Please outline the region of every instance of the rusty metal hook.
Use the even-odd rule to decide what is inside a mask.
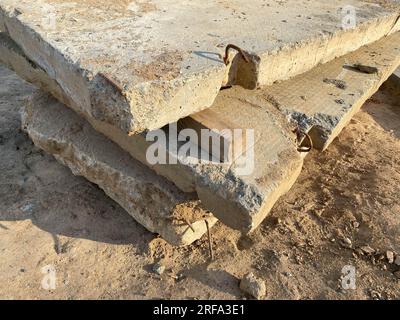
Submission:
[[[212,239],[211,232],[208,220],[206,219],[204,220],[206,225],[208,238],[209,249],[210,259],[212,262],[214,259],[214,255],[212,243]]]
[[[310,152],[313,148],[313,142],[309,134],[300,130],[301,129],[297,127],[297,128],[293,130],[293,134],[294,132],[297,136],[298,146],[297,150],[302,153],[306,153]],[[308,147],[302,146],[301,147],[301,142],[303,141],[300,141],[303,136],[308,140]]]
[[[230,61],[229,60],[229,53],[230,49],[233,49],[239,52],[242,57],[245,61],[247,63],[251,62],[248,56],[244,50],[237,46],[233,44],[228,44],[225,50],[225,57],[223,58],[225,65],[228,65]]]

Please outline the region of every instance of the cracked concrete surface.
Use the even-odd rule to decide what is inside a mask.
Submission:
[[[360,49],[325,64],[320,65],[313,69],[292,79],[253,91],[237,88],[233,94],[246,101],[262,105],[271,105],[275,107],[288,117],[289,121],[294,122],[305,132],[309,132],[315,147],[320,150],[325,150],[338,135],[369,97],[370,98],[390,76],[400,64],[400,31],[373,43],[362,47]]]
[[[51,76],[81,110],[97,120],[117,127],[127,133],[137,133],[158,128],[211,106],[221,86],[225,84],[238,84],[249,88],[270,84],[277,80],[284,80],[306,71],[319,64],[352,51],[400,28],[400,24],[394,25],[399,13],[395,10],[356,0],[310,1],[288,0],[284,1],[256,0],[247,3],[242,1],[174,1],[168,0],[134,1],[120,0],[110,3],[103,0],[95,0],[80,2],[69,0],[0,0],[0,29],[7,32],[21,47],[27,56]],[[248,51],[252,62],[246,65],[238,56],[231,58],[232,64],[226,67],[220,56],[228,43],[233,43]],[[355,29],[342,30],[342,8],[350,4],[356,8],[357,24]]]

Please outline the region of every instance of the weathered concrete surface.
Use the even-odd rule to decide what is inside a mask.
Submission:
[[[279,198],[289,190],[297,179],[301,171],[303,163],[303,156],[297,150],[297,141],[284,116],[272,106],[262,108],[258,105],[244,100],[236,96],[232,90],[226,90],[221,92],[210,109],[220,121],[231,123],[233,127],[254,130],[254,145],[251,145],[249,136],[246,136],[246,152],[234,161],[230,167],[214,164],[208,165],[192,166],[193,173],[196,178],[195,185],[199,197],[207,208],[214,212],[221,221],[234,228],[249,232],[255,229],[265,218]],[[252,157],[254,161],[254,168],[245,175],[241,171],[244,163],[250,164]],[[187,159],[180,158],[181,163],[186,163]]]
[[[232,89],[231,95],[235,95],[239,99],[260,105],[273,105],[280,111],[288,116],[289,120],[297,124],[305,132],[309,132],[315,147],[320,150],[325,150],[347,124],[368,98],[372,96],[400,64],[400,31],[374,43],[363,47],[354,52],[317,67],[308,72],[287,81],[253,91],[237,88]]]
[[[0,33],[0,61],[8,67],[16,72],[20,77],[42,89],[46,92],[49,92],[64,104],[72,108],[77,113],[86,118],[97,131],[103,133],[130,153],[141,162],[147,164],[146,157],[146,151],[150,144],[146,140],[144,134],[137,135],[129,138],[124,132],[113,126],[104,122],[99,121],[91,117],[80,109],[78,105],[66,94],[58,83],[49,76],[46,72],[27,57],[15,42],[3,33]],[[171,170],[171,166],[154,165],[152,169],[174,181],[184,192],[195,192],[191,176],[185,170],[176,175],[176,170]]]
[[[211,226],[218,220],[205,211],[194,195],[187,195],[178,190],[174,185],[133,159],[116,145],[97,132],[83,119],[48,95],[36,92],[31,98],[23,115],[23,127],[37,146],[51,154],[58,160],[70,168],[75,175],[83,176],[103,189],[105,193],[117,202],[136,220],[151,232],[160,234],[167,241],[174,245],[188,245],[202,236],[206,231],[206,218]]]
[[[23,78],[50,92],[61,101],[86,118],[97,131],[102,133],[118,144],[136,159],[150,167],[158,173],[172,181],[182,190],[186,192],[197,192],[202,204],[224,223],[233,228],[248,232],[252,231],[261,223],[277,200],[281,195],[288,191],[296,180],[301,170],[304,158],[298,153],[295,138],[287,124],[286,118],[273,106],[260,106],[253,103],[248,103],[241,98],[236,97],[233,90],[223,90],[215,101],[214,105],[209,110],[224,123],[229,123],[231,127],[239,129],[254,129],[254,145],[247,146],[250,151],[244,154],[231,164],[227,163],[223,164],[203,160],[201,155],[197,158],[193,158],[183,155],[178,155],[170,150],[165,150],[169,157],[177,160],[177,164],[164,164],[150,165],[147,160],[146,153],[152,142],[148,142],[143,134],[135,135],[130,137],[115,127],[92,118],[86,114],[81,112],[80,108],[63,91],[61,87],[33,62],[29,60],[13,41],[3,35],[0,39],[0,59],[19,74]],[[254,168],[247,174],[243,176],[243,162],[247,157],[254,158]],[[236,114],[240,109],[240,117]],[[250,153],[254,149],[254,155]]]
[[[354,50],[400,28],[400,23],[396,24],[398,12],[358,0],[308,1],[287,0],[283,1],[264,0],[242,1],[159,0],[145,1],[116,0],[111,2],[103,0],[80,1],[64,0],[0,0],[0,30],[6,31],[21,47],[27,56],[45,71],[53,79],[84,113],[97,120],[117,127],[126,133],[136,133],[157,128],[209,107],[223,84],[239,84],[249,88],[270,84],[277,80],[284,80],[306,71],[317,65]],[[226,67],[219,55],[228,43],[234,43],[251,53],[251,63],[247,64],[238,56],[230,59],[233,63]],[[356,7],[357,26],[353,29],[343,30],[342,25],[346,13],[342,14],[342,8],[349,5]]]
[[[246,176],[239,175],[240,164],[235,163],[231,166],[217,163],[192,163],[188,157],[180,156],[177,165],[159,165],[151,166],[155,171],[171,180],[181,189],[187,192],[197,192],[203,204],[223,222],[231,227],[244,231],[254,230],[265,217],[279,197],[291,188],[302,168],[302,157],[298,154],[289,129],[285,125],[287,115],[294,120],[306,131],[315,130],[313,136],[316,147],[323,149],[328,145],[362,104],[380,85],[398,64],[399,56],[397,46],[400,35],[396,33],[380,41],[311,71],[286,82],[263,88],[262,90],[250,91],[238,87],[222,91],[210,109],[220,121],[230,123],[232,127],[255,129],[254,159],[255,167],[253,172]],[[59,99],[79,113],[80,109],[44,71],[31,62],[8,41],[0,41],[1,57],[24,78],[51,92]],[[144,135],[128,136],[114,127],[88,117],[89,121],[97,131],[101,132],[117,143],[135,158],[148,165],[145,155],[150,143],[146,141]],[[379,71],[375,74],[366,74],[343,68],[343,64],[359,63],[376,67]]]

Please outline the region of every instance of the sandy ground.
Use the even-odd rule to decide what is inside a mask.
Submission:
[[[148,299],[152,298],[201,299],[242,299],[247,297],[239,290],[239,280],[245,273],[252,271],[266,282],[268,299],[400,299],[400,282],[394,274],[400,267],[388,263],[385,254],[388,250],[400,254],[400,102],[382,91],[375,95],[325,153],[312,152],[306,161],[303,173],[291,192],[281,199],[269,217],[251,237],[243,237],[219,223],[212,231],[216,260],[209,262],[207,239],[203,239],[186,248],[173,248],[161,239],[145,230],[97,187],[82,178],[73,176],[69,170],[35,147],[20,129],[19,111],[25,98],[32,89],[9,71],[0,66],[0,298],[13,299]],[[356,290],[344,290],[341,285],[342,269],[346,266],[354,266],[356,271]],[[50,265],[55,269],[56,287],[52,290],[42,289],[43,268]],[[152,272],[152,265],[159,260],[168,269],[163,275],[159,276]],[[367,245],[375,252],[368,255],[359,249]]]

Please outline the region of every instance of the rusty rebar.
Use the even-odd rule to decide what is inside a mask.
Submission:
[[[223,58],[225,65],[228,65],[230,61],[229,60],[229,52],[232,48],[233,49],[239,52],[242,57],[245,61],[247,63],[251,62],[247,55],[245,51],[239,47],[233,44],[228,44],[225,50],[225,57]]]
[[[214,259],[214,254],[213,250],[212,241],[211,231],[210,229],[208,220],[205,220],[206,225],[207,229],[208,239],[209,248],[210,258],[212,262]]]

